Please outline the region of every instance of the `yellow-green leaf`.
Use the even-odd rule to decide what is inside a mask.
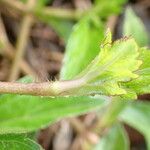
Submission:
[[[123,86],[128,89],[128,90],[137,94],[137,95],[141,94],[150,93],[150,50],[149,50],[145,48],[141,48],[139,51],[140,53],[139,60],[140,58],[143,62],[143,63],[140,67],[135,73],[139,75],[139,77],[129,82],[125,83],[123,83]]]
[[[109,31],[104,41],[101,46],[101,50],[100,50],[99,54],[83,72],[78,76],[75,78],[79,78],[86,82],[81,88],[77,89],[76,90],[78,94],[84,94],[82,93],[91,94],[96,94],[113,95],[117,95],[126,94],[127,93],[125,89],[120,86],[121,82],[126,82],[138,77],[138,75],[134,72],[138,69],[142,62],[138,59],[139,54],[138,49],[138,47],[136,43],[133,38],[122,39],[117,41],[113,43],[111,41],[111,36]]]

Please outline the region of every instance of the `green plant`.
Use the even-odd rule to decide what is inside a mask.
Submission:
[[[21,149],[42,149],[29,135],[29,133],[35,132],[42,128],[44,128],[57,121],[63,118],[68,117],[76,116],[87,113],[94,110],[100,118],[93,130],[100,135],[100,142],[96,145],[95,149],[118,150],[129,150],[129,140],[123,125],[125,123],[140,131],[144,136],[147,143],[147,148],[150,149],[150,102],[133,101],[135,100],[139,94],[150,93],[150,51],[146,48],[140,48],[133,38],[123,38],[113,43],[110,31],[108,29],[106,36],[103,40],[105,22],[98,18],[101,11],[98,7],[93,7],[94,13],[83,16],[75,26],[68,41],[64,60],[64,64],[61,71],[60,81],[41,83],[31,83],[33,78],[26,77],[16,83],[12,83],[0,82],[0,93],[4,93],[0,97],[0,149],[8,149],[11,147],[12,150]],[[107,8],[107,3],[100,1],[96,1],[103,3],[103,11],[108,10],[112,13],[114,9]],[[107,17],[106,13],[100,17],[103,18]],[[101,40],[100,51],[98,44]],[[93,148],[95,145],[87,145]],[[25,95],[15,95],[17,94],[27,94]],[[108,132],[104,132],[109,128]],[[39,95],[37,96],[30,96],[32,95]],[[124,1],[118,1],[122,3]]]
[[[38,91],[38,83],[32,83],[32,87],[29,83],[24,84],[22,83],[0,83],[0,93],[7,93],[28,94],[35,94],[35,87],[37,88],[36,94],[39,95],[49,96],[54,95],[58,96],[61,95],[65,96],[72,95],[77,97],[58,97],[54,98],[48,97],[43,97],[11,95],[2,95],[0,100],[1,122],[0,126],[1,134],[24,133],[34,131],[42,127],[42,128],[59,119],[65,117],[77,115],[82,114],[89,111],[106,107],[107,109],[104,116],[103,116],[100,124],[97,128],[101,131],[100,129],[106,128],[115,123],[119,114],[122,120],[134,127],[138,129],[144,134],[147,139],[147,142],[149,142],[149,112],[148,110],[150,106],[145,103],[130,101],[122,102],[121,98],[126,99],[133,99],[130,94],[130,90],[133,92],[138,94],[140,90],[145,94],[145,90],[149,93],[149,80],[143,83],[148,86],[147,88],[137,85],[141,82],[136,82],[141,79],[145,81],[145,77],[142,78],[142,74],[135,74],[141,71],[139,69],[145,69],[141,72],[149,77],[150,75],[147,69],[149,69],[150,51],[143,49],[139,49],[138,53],[138,46],[132,38],[126,39],[122,39],[111,44],[111,35],[109,31],[108,34],[101,46],[101,49],[99,54],[88,66],[82,73],[73,80],[63,81],[58,81],[51,83],[40,83],[40,90],[46,89],[46,94],[42,91]],[[92,95],[90,94],[103,95],[115,95],[113,99],[106,98],[97,96],[95,97],[84,97],[87,95]],[[138,121],[139,115],[143,115],[141,119],[146,122],[143,124],[144,128],[140,125],[136,124],[133,120]],[[51,85],[56,83],[57,86],[49,86],[49,90],[45,84]],[[121,128],[114,130],[119,132],[124,127],[119,127]],[[143,57],[138,57],[139,53],[144,54]],[[5,112],[6,108],[10,111]],[[13,109],[18,106],[17,110]],[[8,139],[10,138],[6,138],[6,144]],[[121,131],[122,134],[126,131]],[[143,111],[139,109],[142,107]],[[4,139],[5,135],[1,137]],[[72,58],[75,55],[71,55]],[[141,60],[143,63],[141,66]],[[68,67],[65,64],[64,67]],[[31,109],[34,107],[36,109]],[[70,63],[74,63],[73,61]],[[140,87],[140,89],[136,89]],[[116,96],[117,100],[115,100]]]

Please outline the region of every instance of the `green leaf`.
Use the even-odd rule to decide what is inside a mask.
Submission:
[[[100,53],[82,73],[75,78],[79,79],[84,82],[86,83],[79,88],[74,90],[77,94],[81,94],[81,95],[85,93],[88,94],[93,94],[114,95],[118,95],[125,94],[127,93],[125,89],[123,89],[120,85],[121,82],[126,82],[138,77],[139,76],[133,72],[138,69],[142,62],[138,59],[139,52],[138,51],[138,47],[135,41],[131,38],[126,39],[122,39],[113,43],[111,41],[111,34],[109,31],[105,39],[102,43]]]
[[[96,11],[98,13],[100,17],[104,17],[106,18],[114,14],[116,14],[120,13],[123,8],[122,9],[123,4],[124,4],[128,1],[126,0],[95,0],[95,4],[94,4],[95,6],[94,11]]]
[[[141,132],[144,136],[147,142],[148,149],[150,149],[150,103],[148,102],[133,101],[132,103],[130,102],[128,106],[129,107],[125,107],[127,108],[121,113],[120,118],[122,121],[134,128]]]
[[[149,41],[148,35],[146,31],[145,27],[143,23],[140,19],[141,18],[137,17],[133,10],[129,7],[128,7],[125,14],[125,18],[123,28],[123,35],[127,36],[131,36],[130,35],[134,38],[135,38],[136,42],[141,46],[143,46],[148,45]]]
[[[1,95],[0,98],[0,132],[1,134],[8,133],[22,133],[34,131],[39,129],[44,128],[53,123],[63,118],[67,117],[71,117],[87,113],[87,112],[95,110],[100,108],[107,104],[107,102],[106,98],[92,97],[58,97],[54,98],[48,97],[42,97],[18,95]]]
[[[109,130],[107,134],[105,134],[101,139],[100,137],[100,141],[98,145],[95,145],[97,146],[93,149],[96,150],[129,150],[129,142],[126,131],[124,129],[121,125],[115,125],[110,129]]]
[[[104,32],[103,27],[103,26],[99,21],[97,18],[93,21],[91,18],[92,17],[85,17],[83,18],[74,26],[73,31],[69,39],[66,50],[65,54],[64,63],[61,72],[61,78],[64,80],[72,79],[74,77],[82,71],[95,57],[99,52],[99,42],[102,40]]]
[[[8,149],[15,150],[43,150],[41,146],[36,143],[32,140],[27,137],[26,135],[10,134],[6,134],[4,135],[0,135],[0,150],[10,150]]]
[[[150,93],[150,50],[149,50],[145,48],[141,48],[139,51],[140,53],[139,60],[140,58],[143,62],[143,63],[140,67],[135,73],[136,73],[140,76],[138,78],[126,83],[123,83],[123,86],[129,90],[137,94],[138,95],[146,93]]]

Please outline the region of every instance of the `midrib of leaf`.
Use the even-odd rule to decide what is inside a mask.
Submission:
[[[93,77],[92,78],[96,76],[99,76],[107,70],[113,63],[119,59],[120,58],[117,58],[119,54],[113,58],[112,57],[112,61],[111,59],[108,63],[104,64],[101,68],[96,68],[96,70],[92,71],[89,76],[91,77],[89,78]],[[100,71],[99,72],[99,70],[100,70]]]
[[[91,72],[89,73],[91,74],[88,74],[90,78],[92,78],[96,76],[99,76],[103,73],[116,61],[124,54],[121,55],[120,54],[121,52],[117,54],[117,56],[114,56],[109,62],[105,64],[101,67],[100,68],[96,68],[96,70],[94,70]],[[119,57],[118,58],[119,55],[121,56]],[[97,56],[97,58],[98,58],[98,57]]]
[[[112,65],[121,57],[122,57],[123,53],[119,52],[121,53],[119,53],[114,57],[107,63],[103,66],[101,70],[103,71],[100,71],[100,76],[103,72],[104,74],[104,70],[105,71]],[[120,56],[120,57],[119,58],[119,56]]]

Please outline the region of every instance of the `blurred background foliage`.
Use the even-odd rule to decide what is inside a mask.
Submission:
[[[81,72],[97,55],[100,49],[100,44],[103,40],[107,28],[109,28],[113,34],[113,40],[126,36],[132,36],[141,47],[145,46],[149,48],[150,16],[150,0],[54,0],[0,0],[0,81],[14,81],[26,75],[32,76],[32,78],[28,77],[23,78],[20,82],[38,82],[61,79],[66,80],[71,79]],[[7,94],[0,96],[0,149],[9,150],[7,149],[18,150],[22,149],[35,150],[39,149],[52,150],[86,150],[90,149],[99,150],[150,150],[150,111],[149,94],[139,96],[137,101],[122,101],[118,102],[118,97],[112,102],[110,98],[105,96],[85,97],[57,97],[59,98],[43,97],[23,96]],[[143,82],[144,91],[149,91],[149,86],[146,88]],[[149,74],[145,79],[150,82]],[[149,64],[147,63],[147,69],[150,70]],[[149,55],[146,56],[148,61]]]

